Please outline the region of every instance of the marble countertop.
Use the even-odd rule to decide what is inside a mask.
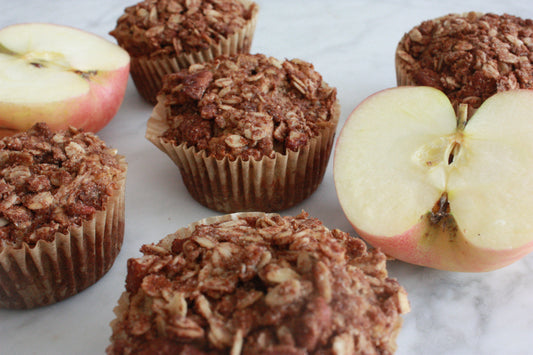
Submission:
[[[179,228],[197,220],[217,213],[201,206],[188,195],[177,169],[168,158],[144,138],[145,125],[152,108],[139,97],[130,79],[122,107],[112,122],[98,133],[105,141],[127,157],[129,168],[127,183],[125,241],[121,252],[110,272],[96,284],[78,295],[51,306],[25,311],[0,310],[0,354],[103,354],[111,332],[109,323],[114,317],[112,310],[124,288],[127,258],[140,256],[139,248],[142,244],[156,241]],[[422,21],[453,12],[477,11],[514,14],[526,18],[533,18],[532,0],[448,0],[444,1],[404,0],[375,1],[371,0],[256,0],[261,8],[252,50],[281,58],[299,58],[312,62],[328,83],[337,88],[342,108],[340,126],[355,106],[372,93],[395,85],[394,52],[398,41],[405,32]],[[397,262],[389,262],[389,272],[408,290],[412,311],[404,319],[404,325],[398,339],[398,354],[533,354],[533,254],[501,270],[478,274],[444,272]],[[95,33],[114,41],[108,34],[125,7],[134,3],[127,0],[55,1],[22,0],[3,2],[0,14],[0,27],[15,23],[40,21],[69,25]],[[333,186],[331,159],[323,183],[310,198],[282,214],[296,214],[302,209],[319,218],[330,228],[338,228],[354,234],[339,205]]]

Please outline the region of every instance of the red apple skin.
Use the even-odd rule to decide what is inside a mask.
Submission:
[[[89,91],[84,95],[61,101],[42,103],[33,103],[17,104],[0,102],[0,135],[12,134],[18,131],[29,129],[35,122],[46,122],[54,130],[60,130],[71,126],[92,132],[97,132],[110,122],[119,110],[124,97],[129,75],[129,63],[116,70],[105,72],[99,72],[88,79],[90,83]]]
[[[513,248],[498,250],[481,248],[471,243],[454,227],[444,227],[441,223],[433,224],[427,215],[420,219],[418,223],[400,235],[392,236],[377,236],[369,234],[352,224],[357,234],[374,247],[378,248],[386,254],[401,261],[442,270],[466,272],[484,272],[499,269],[519,260],[533,250],[533,241],[518,248]]]

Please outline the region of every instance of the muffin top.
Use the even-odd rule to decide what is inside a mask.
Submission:
[[[368,250],[363,241],[338,230],[329,230],[319,221],[303,212],[295,217],[282,217],[276,214],[253,213],[228,215],[199,223],[168,236],[157,244],[142,246],[143,257],[129,260],[125,292],[115,310],[117,317],[112,323],[113,333],[107,354],[140,353],[147,354],[158,349],[159,354],[185,353],[190,354],[301,354],[388,353],[394,351],[396,334],[401,326],[400,314],[410,311],[405,290],[386,274],[386,255],[376,250]]]
[[[325,126],[335,126],[337,118],[336,90],[325,83],[319,73],[315,71],[312,64],[297,59],[281,61],[261,54],[239,54],[219,57],[212,62],[194,65],[177,73],[167,75],[161,92],[164,104],[168,106],[168,123],[170,127],[161,137],[177,145],[184,143],[188,146],[193,146],[219,159],[226,157],[233,160],[239,157],[245,160],[250,158],[274,157],[275,151],[284,154],[288,148],[294,152],[308,143],[311,138],[317,136]]]
[[[463,15],[452,14],[436,19],[423,22],[405,35],[399,44],[397,54],[416,84],[436,87],[444,92],[453,103],[466,103],[476,108],[485,100],[497,92],[518,88],[533,89],[533,21],[529,19],[525,20],[511,15],[482,14],[471,12]]]
[[[226,38],[244,27],[247,23],[258,10],[257,4],[236,0],[145,0],[133,6],[127,7],[124,14],[117,21],[116,28],[109,33],[116,38],[120,46],[126,49],[131,56],[177,54],[199,51],[207,48],[211,45],[219,42],[221,38]]]
[[[102,210],[109,197],[118,187],[117,182],[122,178],[124,171],[114,150],[107,148],[104,142],[92,133],[83,133],[74,128],[56,133],[52,132],[45,123],[38,123],[26,132],[3,138],[0,143],[0,250],[7,245],[19,247],[25,244],[32,246],[40,240],[50,241],[54,239],[56,232],[66,233],[71,225],[80,225],[83,219],[91,219],[97,210]]]

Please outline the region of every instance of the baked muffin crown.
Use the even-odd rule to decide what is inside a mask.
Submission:
[[[155,56],[167,54],[179,55],[184,52],[196,52],[207,48],[214,43],[218,43],[221,38],[226,38],[244,27],[258,9],[254,3],[234,0],[146,0],[125,9],[125,13],[118,19],[116,27],[110,34],[134,57],[144,55]]]
[[[2,224],[0,228],[0,251],[4,245],[20,247],[24,244],[34,246],[39,240],[52,241],[57,232],[66,233],[73,226],[80,226],[83,220],[90,220],[97,211],[101,211],[110,197],[119,188],[125,172],[114,149],[110,148],[94,134],[82,132],[74,128],[60,132],[52,132],[45,123],[37,123],[29,131],[0,139],[0,220]]]
[[[156,244],[142,246],[143,257],[128,260],[127,290],[116,309],[117,319],[112,322],[113,334],[108,354],[168,348],[174,351],[197,351],[215,354],[223,353],[244,354],[263,353],[319,353],[330,350],[352,353],[393,352],[395,347],[395,339],[401,323],[400,314],[407,312],[409,307],[405,292],[396,281],[387,277],[385,255],[376,250],[368,250],[362,241],[338,230],[329,230],[319,221],[303,213],[295,217],[284,217],[274,214],[249,213],[222,216],[204,220],[168,236]]]
[[[315,71],[312,64],[297,59],[281,61],[261,54],[237,54],[239,55],[217,57],[213,62],[193,65],[188,69],[167,76],[161,93],[165,97],[164,102],[169,108],[169,129],[163,135],[164,139],[180,144],[185,143],[220,159],[227,156],[232,160],[239,156],[246,160],[250,158],[259,159],[264,156],[273,157],[275,152],[285,154],[288,149],[296,151],[307,144],[312,137],[316,137],[324,127],[336,125],[336,90],[325,83],[319,73]]]
[[[506,14],[502,15],[472,12],[464,14],[450,14],[436,19],[425,21],[405,34],[398,46],[396,54],[398,85],[422,85],[433,86],[445,92],[455,106],[464,103],[476,108],[485,100],[497,92],[518,88],[533,89],[533,21]]]

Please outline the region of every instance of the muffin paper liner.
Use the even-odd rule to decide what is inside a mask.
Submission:
[[[302,201],[313,193],[322,181],[332,148],[340,112],[340,105],[336,102],[330,124],[322,128],[319,135],[310,139],[309,143],[295,152],[289,149],[286,154],[276,153],[274,158],[264,157],[259,160],[238,158],[232,161],[228,158],[218,159],[183,143],[177,146],[171,142],[167,142],[160,137],[169,127],[166,119],[167,109],[164,104],[164,96],[160,96],[147,125],[146,138],[168,155],[179,168],[185,185],[193,198],[206,207],[220,212],[257,211],[270,212],[282,210],[293,206]]]
[[[398,54],[398,49],[395,55],[395,64],[397,84],[399,86],[415,86],[416,84],[413,78],[409,72],[408,66],[405,61],[400,58]],[[400,42],[397,49],[401,48],[402,43]]]
[[[83,221],[82,225],[71,228],[67,234],[57,233],[53,241],[39,240],[34,247],[24,244],[20,247],[6,246],[0,252],[0,308],[27,309],[51,304],[76,294],[98,281],[111,267],[122,246],[124,231],[125,210],[124,200],[126,171],[127,167],[124,157],[118,156],[120,165],[124,170],[123,176],[117,181],[119,187],[109,199],[106,204],[104,210],[96,212],[94,218]]]
[[[197,52],[183,53],[179,55],[170,55],[153,57],[147,56],[131,57],[130,72],[135,85],[142,98],[155,105],[157,101],[156,97],[163,84],[163,78],[166,74],[173,73],[186,68],[193,64],[208,62],[221,55],[229,55],[239,53],[249,53],[255,30],[259,8],[256,3],[251,18],[243,28],[226,38],[222,38],[219,43],[213,44],[208,48]],[[254,2],[247,0],[240,0],[243,4],[249,8]]]

